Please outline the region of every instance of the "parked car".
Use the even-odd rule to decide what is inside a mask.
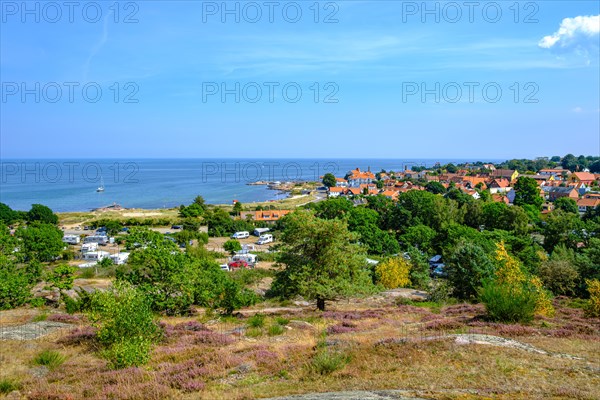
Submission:
[[[240,260],[236,260],[238,261],[233,261],[227,264],[230,270],[241,268],[248,268],[248,264],[246,261]]]
[[[183,228],[182,227],[181,225],[173,225],[172,224],[171,229],[175,230],[179,230]]]

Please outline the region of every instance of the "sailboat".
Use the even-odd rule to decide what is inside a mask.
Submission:
[[[101,181],[100,185],[96,190],[96,192],[104,192],[105,188],[104,189],[104,184],[102,176],[101,177]]]

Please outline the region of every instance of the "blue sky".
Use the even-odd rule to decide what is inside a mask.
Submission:
[[[28,2],[29,14],[21,2],[1,1],[0,70],[2,83],[0,156],[8,158],[274,157],[449,158],[496,159],[574,154],[600,155],[599,3],[595,1],[481,2],[362,1],[234,2],[203,2],[199,1],[77,2],[72,10],[62,2]]]

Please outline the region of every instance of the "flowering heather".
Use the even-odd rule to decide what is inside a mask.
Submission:
[[[78,316],[67,314],[62,313],[58,313],[56,314],[52,314],[48,315],[47,319],[45,320],[54,322],[71,323],[76,323],[81,321],[81,320]]]
[[[421,318],[421,322],[428,322],[432,321],[445,319],[445,316],[441,314],[427,314],[429,315],[425,315]]]
[[[95,339],[97,331],[96,329],[90,326],[85,326],[76,328],[70,331],[68,335],[60,339],[59,342],[61,344],[73,345],[85,343]]]
[[[369,310],[349,312],[329,311],[322,313],[323,318],[328,318],[338,320],[357,320],[371,318],[378,318],[386,314],[385,310],[377,309]]]
[[[356,326],[355,324],[347,323],[349,322],[345,322],[343,323],[331,326],[330,325],[327,329],[327,333],[330,334],[340,334],[353,332],[357,331]]]
[[[201,332],[196,332],[194,336],[196,344],[204,344],[220,346],[228,345],[234,343],[234,339],[224,334],[214,332],[210,331],[199,331]]]
[[[401,313],[416,314],[430,314],[431,312],[429,309],[422,307],[413,306],[409,305],[398,305],[396,308],[397,311]]]
[[[196,321],[190,321],[182,323],[181,323],[174,326],[175,331],[191,331],[195,332],[202,331],[208,331],[209,329],[204,325]]]
[[[501,336],[510,336],[508,337],[523,336],[534,335],[539,333],[538,330],[532,327],[518,324],[498,324],[495,327],[497,334]]]
[[[465,304],[452,305],[452,306],[445,307],[441,310],[443,314],[449,315],[466,314],[480,314],[485,312],[483,305],[479,304],[476,305],[463,303]]]
[[[434,320],[429,322],[425,324],[424,329],[431,330],[448,330],[457,329],[464,325],[455,320],[449,319],[440,319]]]

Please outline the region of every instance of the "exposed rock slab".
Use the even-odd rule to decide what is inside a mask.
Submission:
[[[49,334],[57,330],[67,328],[73,327],[73,325],[61,322],[43,321],[37,321],[39,322],[34,322],[16,326],[8,326],[6,327],[0,326],[0,340],[34,340]]]

